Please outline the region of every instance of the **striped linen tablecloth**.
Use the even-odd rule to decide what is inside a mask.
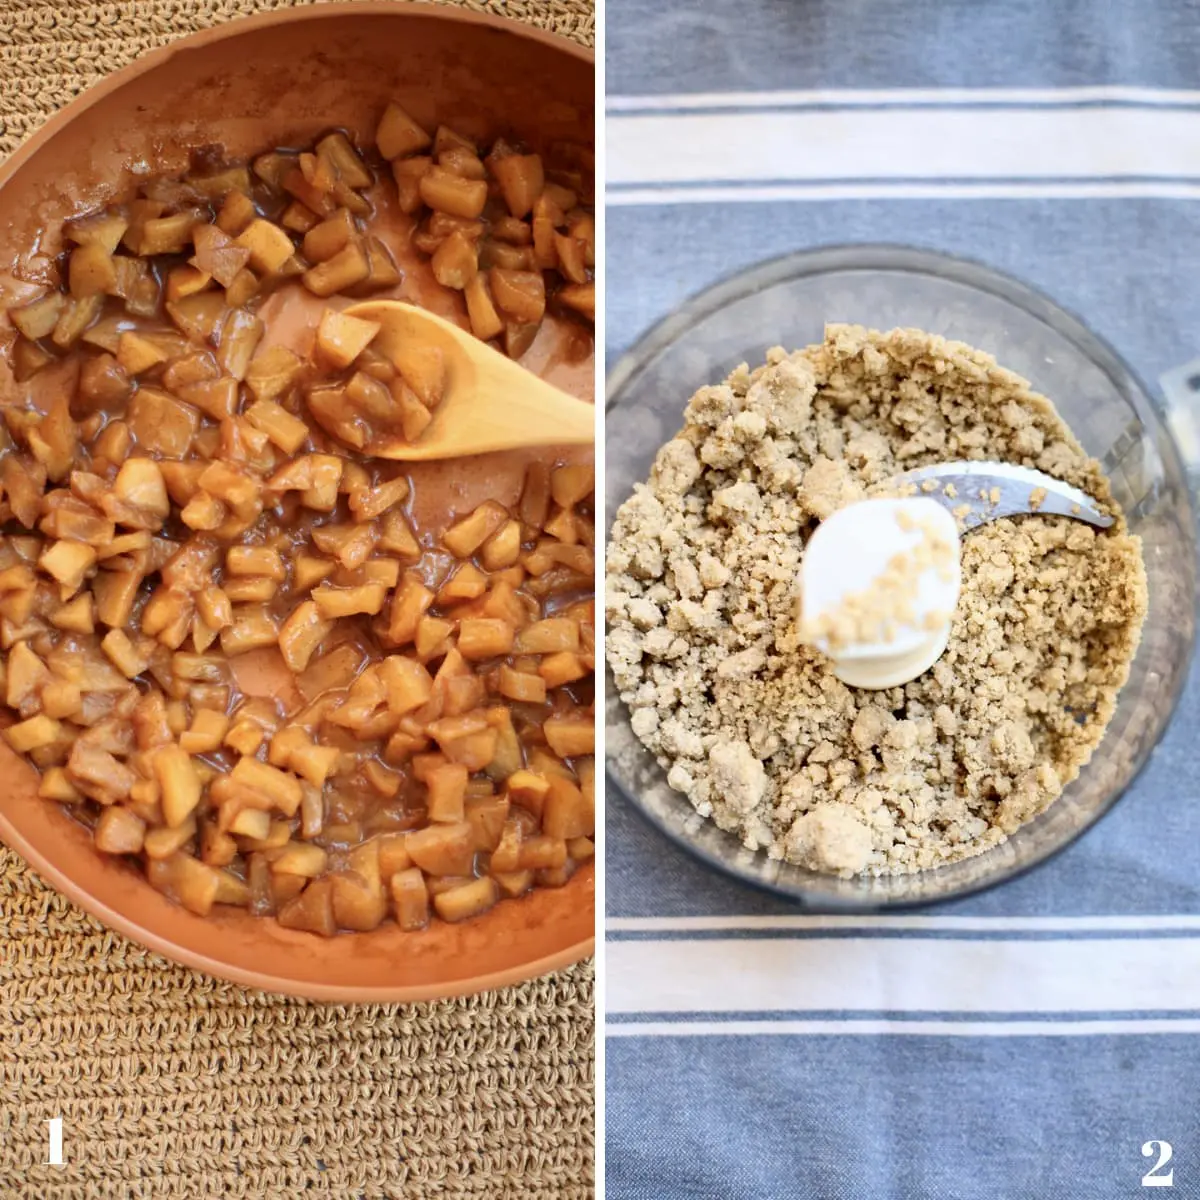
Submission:
[[[607,853],[607,1193],[611,1200],[897,1198],[1129,1197],[1158,1185],[1165,1195],[1200,1196],[1200,762],[1195,750],[1200,690],[1194,667],[1179,712],[1148,768],[1112,815],[1056,860],[1000,889],[919,915],[815,918],[708,872],[653,831],[610,788]],[[1151,382],[1200,351],[1200,3],[1167,0],[1099,5],[1077,0],[915,0],[902,6],[828,0],[697,1],[611,0],[607,3],[608,347],[611,362],[690,295],[738,269],[800,248],[855,241],[905,243],[962,254],[1024,279],[1081,316]]]

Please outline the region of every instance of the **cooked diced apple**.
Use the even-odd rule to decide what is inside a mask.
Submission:
[[[199,415],[196,410],[157,388],[140,387],[131,400],[127,414],[127,422],[130,430],[140,447],[147,452],[167,458],[180,459],[186,455],[199,425]]]
[[[572,284],[559,290],[557,296],[559,302],[579,313],[591,321],[595,320],[595,283]]]
[[[503,332],[504,322],[495,307],[486,274],[477,272],[466,283],[464,293],[473,334],[482,340],[489,340],[497,337]]]
[[[378,323],[361,319],[330,309],[325,309],[318,327],[316,345],[320,356],[334,368],[346,368],[368,346],[381,327]]]
[[[371,275],[371,263],[366,251],[359,240],[355,239],[346,244],[343,248],[327,260],[303,272],[303,283],[315,296],[326,297],[347,289],[366,280]]]
[[[564,508],[570,508],[578,504],[594,491],[594,468],[588,465],[569,465],[556,468],[551,473],[551,491],[554,501]]]
[[[441,918],[449,922],[457,922],[479,915],[492,907],[497,899],[497,887],[495,881],[489,877],[482,877],[434,896],[434,907]]]
[[[145,672],[151,660],[153,642],[148,645],[136,645],[124,631],[119,629],[112,629],[105,636],[101,643],[101,648],[112,663],[129,679],[133,679]]]
[[[332,631],[333,622],[323,617],[315,602],[309,599],[297,606],[280,627],[279,640],[280,651],[289,669],[296,673],[304,671],[320,642]]]
[[[429,921],[429,896],[424,875],[420,869],[414,867],[397,871],[391,878],[391,888],[397,924],[405,931],[414,931],[425,928]]]
[[[545,310],[545,290],[543,277],[540,271],[522,271],[493,267],[489,273],[489,283],[496,306],[515,321],[522,324],[533,324],[541,320]]]
[[[240,718],[234,721],[225,735],[223,744],[244,756],[254,756],[266,738],[266,731],[258,722],[247,718]]]
[[[465,818],[472,827],[474,836],[474,848],[478,851],[493,852],[500,842],[509,813],[510,807],[508,797],[488,795],[477,797],[468,797],[465,804]]]
[[[41,692],[41,701],[42,711],[48,716],[55,719],[74,719],[82,713],[82,694],[79,687],[74,683],[62,680],[46,683]]]
[[[369,274],[360,286],[365,291],[375,291],[392,287],[400,282],[401,277],[398,269],[387,246],[378,237],[368,236],[364,240],[369,267]]]
[[[73,783],[88,794],[107,804],[128,797],[139,776],[107,750],[75,740],[65,768]],[[23,752],[35,749],[36,745],[30,745],[34,723],[40,721],[46,723],[39,727],[37,746],[46,744],[61,734],[61,726],[45,717],[37,717],[5,730],[5,735],[14,749]],[[29,729],[20,746],[13,741],[13,736],[25,727]]]
[[[419,578],[411,574],[404,577],[399,587],[393,594],[388,632],[389,639],[396,645],[404,645],[415,638],[418,621],[433,603],[434,594],[422,584]]]
[[[328,864],[328,852],[319,846],[303,843],[290,842],[285,847],[268,852],[268,858],[272,871],[310,878],[316,878],[324,873]]]
[[[311,785],[321,787],[338,766],[342,753],[336,746],[319,746],[312,743],[298,748],[291,753],[288,762],[289,768]]]
[[[521,869],[530,869],[534,870],[551,869],[563,866],[567,860],[566,845],[564,840],[543,835],[536,835],[522,840],[517,860]]]
[[[332,216],[316,225],[306,233],[303,243],[304,256],[311,262],[318,263],[328,261],[345,248],[357,235],[358,229],[353,216],[347,209],[341,208]]]
[[[211,753],[219,750],[230,726],[230,719],[225,713],[209,709],[202,709],[195,713],[189,729],[180,735],[179,743],[182,750],[189,755]]]
[[[594,841],[588,837],[571,838],[567,843],[568,857],[578,863],[582,863],[591,860],[595,854],[595,848]]]
[[[226,553],[225,567],[228,574],[234,576],[265,576],[278,581],[286,579],[286,568],[278,551],[268,546],[232,546]]]
[[[432,826],[409,833],[406,842],[408,852],[418,867],[430,874],[453,875],[471,875],[474,857],[472,828],[466,821],[454,824]]]
[[[424,203],[434,210],[466,218],[475,218],[480,216],[487,202],[488,187],[486,181],[465,178],[435,164],[420,177],[419,194]]]
[[[62,306],[51,335],[52,342],[61,349],[68,349],[77,342],[92,323],[99,317],[105,298],[99,294],[93,294],[86,297],[69,297]]]
[[[423,405],[431,409],[440,404],[445,384],[445,364],[442,352],[439,347],[414,339],[392,346],[390,351],[396,368],[403,380],[412,390]]]
[[[420,186],[421,179],[433,166],[432,158],[427,156],[419,156],[410,158],[394,160],[392,165],[393,173],[397,188],[398,204],[401,211],[410,215],[419,211],[424,203],[421,195]]]
[[[220,632],[221,649],[228,655],[236,655],[275,644],[278,640],[278,629],[277,618],[267,610],[254,606],[235,609],[233,623]]]
[[[103,353],[86,358],[80,370],[79,390],[80,396],[91,404],[101,408],[118,404],[128,398],[132,385],[128,374],[111,353]]]
[[[495,756],[498,742],[498,735],[496,729],[488,729],[456,738],[438,742],[448,759],[465,765],[471,772],[483,770],[491,764]]]
[[[402,107],[392,101],[387,107],[380,121],[376,136],[376,143],[382,157],[389,160],[414,154],[432,145],[432,139]]]
[[[593,754],[595,746],[595,720],[591,713],[582,711],[548,718],[543,724],[543,732],[550,747],[561,758]]]
[[[190,817],[180,826],[175,828],[164,826],[149,828],[144,839],[143,850],[149,860],[148,873],[153,884],[155,865],[169,859],[187,845],[197,834],[197,823],[194,817]]]
[[[409,484],[405,476],[398,476],[391,480],[379,483],[351,493],[349,500],[350,511],[358,522],[371,521],[407,498],[409,493]]]
[[[388,590],[379,584],[367,584],[355,587],[341,588],[323,585],[312,590],[311,595],[321,616],[329,620],[357,614],[372,615],[382,611]]]
[[[19,710],[32,705],[32,711],[36,711],[38,694],[51,682],[52,676],[42,661],[32,650],[26,642],[20,641],[12,648],[5,665],[4,679],[6,690],[6,702],[10,708]]]
[[[271,827],[271,819],[268,812],[261,809],[243,808],[230,819],[227,829],[228,834],[249,838],[259,842],[269,838]]]
[[[228,288],[249,262],[251,255],[248,247],[235,241],[230,235],[216,225],[200,225],[194,231],[193,237],[195,249],[192,265],[201,272],[208,275],[224,288]]]
[[[220,868],[229,866],[239,854],[239,848],[232,836],[220,830],[214,822],[208,820],[203,823],[200,829],[200,859],[207,865]]]
[[[208,865],[182,851],[177,851],[152,863],[148,872],[151,883],[160,890],[175,897],[182,906],[199,916],[207,916],[221,896],[236,891],[225,881],[234,879],[223,871]],[[149,841],[158,831],[152,831],[147,837],[147,846]]]
[[[430,821],[442,824],[461,823],[464,818],[464,801],[468,775],[466,768],[457,763],[443,763],[433,768],[426,776],[428,817]]]
[[[369,187],[373,181],[371,173],[350,140],[342,132],[334,132],[321,139],[314,147],[318,158],[326,160],[333,169],[335,176],[348,187],[358,189]]]
[[[265,331],[264,322],[258,317],[239,308],[229,312],[221,326],[217,357],[224,371],[235,379],[241,380],[246,377],[255,350]]]
[[[170,501],[163,475],[158,463],[152,459],[141,457],[126,459],[118,472],[113,484],[114,494],[124,502],[159,517],[166,517],[170,511]]]
[[[273,443],[288,454],[295,454],[309,438],[309,430],[306,424],[273,401],[260,400],[246,409],[246,418],[257,428],[267,435]]]
[[[573,285],[583,285],[589,283],[585,258],[585,246],[581,241],[571,236],[555,232],[554,243],[559,272]]]
[[[337,930],[333,912],[333,885],[329,878],[313,880],[299,895],[282,906],[277,915],[278,923],[285,928],[302,930],[332,937]]]
[[[387,898],[377,868],[373,878],[367,879],[356,872],[339,873],[331,876],[333,888],[333,907],[335,922],[340,928],[363,932],[375,929],[387,914]]]
[[[301,784],[294,776],[250,757],[241,757],[230,775],[231,780],[259,792],[268,798],[277,809],[286,816],[293,816],[298,809],[302,798]]]
[[[167,275],[166,297],[169,301],[175,302],[204,291],[212,282],[212,275],[188,263],[174,268]]]
[[[489,871],[494,875],[499,872],[512,872],[518,870],[521,845],[523,840],[521,823],[513,816],[505,821],[499,843],[489,857]]]
[[[279,590],[279,581],[263,577],[238,577],[225,580],[225,590],[232,603],[251,603],[262,604],[272,599]]]
[[[2,731],[5,739],[12,748],[19,753],[27,753],[58,741],[64,731],[60,722],[41,713],[24,721],[13,724]]]
[[[492,876],[495,880],[502,896],[509,898],[520,897],[530,890],[534,882],[534,873],[528,870],[503,872],[493,871]]]
[[[299,357],[285,346],[275,345],[258,353],[251,361],[245,377],[245,382],[256,401],[270,401],[287,392],[301,372],[303,364]]]
[[[182,334],[193,341],[206,342],[215,342],[218,331],[230,310],[222,294],[215,291],[204,291],[175,300],[168,301],[165,308],[172,321]]]
[[[198,492],[181,508],[180,519],[188,528],[197,531],[212,531],[218,529],[226,518],[226,510],[222,503],[205,492]]]
[[[461,621],[459,628],[458,647],[460,653],[468,660],[480,660],[507,655],[512,648],[515,630],[507,621],[489,618],[468,618]]]
[[[488,160],[493,174],[498,181],[510,214],[515,218],[525,218],[530,214],[545,185],[545,178],[541,157],[535,154],[525,155],[510,154],[502,157],[493,157]]]
[[[121,212],[106,210],[101,212],[73,219],[65,223],[63,229],[64,237],[80,246],[97,245],[111,255],[119,245],[130,222]]]
[[[435,277],[442,286],[459,290],[465,289],[478,273],[478,252],[474,243],[460,232],[454,232],[444,239],[433,254],[431,265]]]
[[[64,768],[56,766],[47,769],[43,772],[38,791],[40,797],[62,803],[77,804],[83,800],[83,796],[71,782]]]
[[[68,269],[69,286],[72,296],[81,299],[94,295],[111,292],[116,285],[116,273],[111,252],[98,242],[78,246],[71,252]]]
[[[540,676],[518,671],[506,665],[501,665],[498,677],[498,690],[501,695],[518,702],[543,703],[546,698],[546,683]]]
[[[296,591],[308,591],[316,584],[330,575],[334,569],[334,564],[329,560],[309,555],[300,555],[293,562],[293,581]]]
[[[181,254],[192,241],[192,229],[200,223],[196,211],[186,210],[172,215],[148,219],[141,225],[141,235],[135,248],[138,254],[145,257],[161,254]]]
[[[39,566],[71,593],[79,589],[87,574],[97,561],[97,553],[95,548],[84,543],[67,540],[58,540],[44,551],[39,559]]]
[[[428,701],[433,689],[433,680],[424,666],[414,660],[398,655],[390,655],[380,663],[380,675],[386,687],[388,709],[396,715],[403,715],[420,707]]]
[[[471,514],[457,522],[446,531],[442,540],[447,549],[458,558],[468,558],[506,522],[508,514],[504,508],[496,502],[489,500],[477,507]]]
[[[318,549],[331,556],[342,566],[350,570],[358,570],[368,559],[376,546],[377,536],[374,526],[370,524],[329,524],[312,528],[312,538]]]
[[[549,789],[545,799],[541,817],[543,832],[550,837],[568,839],[589,836],[594,832],[592,815],[585,804],[581,790],[569,780],[553,775],[548,781]]]
[[[65,299],[61,292],[51,291],[24,304],[7,310],[9,317],[15,327],[30,341],[35,341],[48,336],[54,331],[65,303]]]
[[[14,379],[19,383],[26,382],[53,361],[53,356],[41,346],[22,337],[18,337],[12,347],[12,363]]]
[[[268,275],[276,273],[296,251],[289,234],[274,223],[261,218],[255,218],[236,236],[235,244],[249,252],[249,265],[255,271]]]
[[[169,744],[156,751],[153,760],[154,775],[160,786],[164,819],[169,827],[176,828],[182,825],[193,812],[199,803],[201,794],[201,784],[190,755],[177,744]]]
[[[225,288],[224,299],[226,305],[232,308],[241,308],[247,305],[259,291],[260,285],[258,278],[249,268],[244,268],[236,275],[231,283]]]
[[[535,622],[527,626],[518,633],[514,648],[517,654],[548,654],[562,652],[578,652],[580,644],[578,623],[568,618],[554,617]]]
[[[426,616],[419,618],[415,640],[415,647],[418,658],[424,663],[445,654],[450,649],[450,640],[454,632],[454,623],[442,619]]]
[[[167,493],[181,509],[199,490],[200,476],[204,474],[204,462],[162,462],[157,464],[167,485]]]

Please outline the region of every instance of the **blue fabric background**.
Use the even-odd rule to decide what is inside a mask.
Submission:
[[[1142,1142],[1154,1137],[1174,1141],[1175,1186],[1162,1195],[1200,1196],[1200,1037],[1127,1035],[1118,1037],[944,1038],[922,1036],[613,1038],[607,1042],[607,1195],[613,1200],[739,1197],[908,1200],[915,1198],[1121,1197],[1142,1194]],[[689,295],[748,265],[801,248],[852,241],[908,243],[982,260],[1047,292],[1111,342],[1147,383],[1200,352],[1200,208],[1195,201],[1142,200],[894,200],[610,207],[607,216],[607,353],[610,364]],[[1200,3],[919,2],[900,5],[853,0],[745,0],[740,4],[608,0],[606,79],[610,96],[824,88],[1051,87],[1114,84],[1190,89],[1200,86]],[[1200,676],[1194,664],[1190,684],[1167,738],[1130,794],[1094,830],[1054,861],[1013,883],[936,912],[994,916],[1200,913],[1200,769],[1195,748]],[[788,914],[789,906],[709,873],[647,826],[610,789],[607,825],[608,913],[610,917]],[[1200,1009],[1200,996],[1187,996],[1178,1008]]]

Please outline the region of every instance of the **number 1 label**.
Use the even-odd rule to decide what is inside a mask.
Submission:
[[[65,1165],[63,1154],[63,1121],[61,1117],[57,1117],[48,1120],[49,1132],[49,1157],[45,1165],[53,1165],[58,1166]]]

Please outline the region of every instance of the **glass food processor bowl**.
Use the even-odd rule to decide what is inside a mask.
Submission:
[[[1150,603],[1141,643],[1112,720],[1090,762],[1056,802],[1003,843],[977,856],[919,873],[845,879],[770,860],[699,815],[685,796],[668,787],[665,772],[634,734],[609,672],[606,711],[609,781],[666,835],[712,867],[820,912],[863,912],[953,899],[1013,877],[1064,848],[1108,811],[1142,768],[1170,720],[1188,670],[1195,629],[1196,537],[1188,484],[1175,443],[1142,385],[1114,351],[1066,312],[1031,288],[982,266],[935,253],[897,247],[858,245],[806,251],[752,268],[696,297],[650,332],[611,372],[606,409],[606,530],[636,482],[645,481],[658,448],[680,429],[684,404],[698,387],[722,381],[738,363],[761,364],[769,347],[799,348],[822,340],[826,322],[846,322],[886,330],[899,326],[918,328],[983,349],[1049,397],[1087,451],[1101,462],[1132,531],[1142,538]]]

